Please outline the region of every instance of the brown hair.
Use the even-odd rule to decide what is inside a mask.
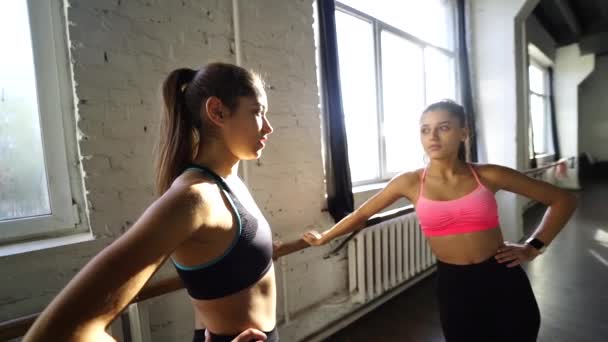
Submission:
[[[459,122],[461,127],[467,127],[466,113],[463,106],[452,100],[446,99],[433,103],[426,107],[422,114],[433,111],[445,111],[456,117]],[[467,149],[468,139],[467,142],[461,142],[459,146],[458,153],[458,159],[466,163],[467,157]]]
[[[257,96],[262,83],[259,77],[250,71],[235,65],[223,63],[211,63],[197,70],[182,68],[173,70],[164,81],[162,87],[162,94],[164,102],[164,110],[161,118],[159,143],[157,147],[156,174],[156,191],[158,195],[162,195],[179,175],[194,156],[196,141],[202,139],[204,131],[209,128],[201,112],[201,108],[209,97],[218,97],[232,112],[238,108],[238,97],[245,96]]]

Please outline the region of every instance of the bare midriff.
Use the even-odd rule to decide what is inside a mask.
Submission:
[[[255,328],[262,331],[270,331],[276,326],[276,292],[274,266],[256,283],[250,287],[225,297],[209,300],[203,300],[191,299],[193,303],[195,312],[195,325],[196,329],[200,329],[204,327],[215,334],[224,335],[235,335],[240,333],[249,328]]]
[[[427,238],[433,252],[439,260],[445,263],[461,265],[476,264],[484,261],[495,255],[499,247],[503,245],[503,237],[499,226],[491,229],[467,233],[463,233],[440,236],[431,236]]]

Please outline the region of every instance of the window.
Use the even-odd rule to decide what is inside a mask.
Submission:
[[[19,240],[39,235],[74,229],[78,221],[78,211],[73,204],[73,197],[68,168],[68,150],[74,150],[75,132],[67,135],[64,125],[69,122],[74,131],[73,117],[68,76],[65,26],[62,20],[60,1],[10,0],[0,3],[0,32],[4,46],[10,46],[10,53],[0,53],[0,242]],[[72,145],[66,144],[66,138],[72,138]]]
[[[422,166],[424,153],[419,140],[419,118],[425,106],[442,98],[456,99],[456,80],[454,43],[454,9],[451,1],[441,0],[411,1],[394,1],[388,0],[376,1],[344,0],[336,4],[336,25],[342,97],[348,143],[349,160],[353,185],[360,185],[385,181],[401,171],[409,170]]]
[[[549,99],[548,70],[539,61],[531,56],[528,70],[529,74],[529,152],[531,158],[554,153],[553,148],[551,130],[551,121]]]

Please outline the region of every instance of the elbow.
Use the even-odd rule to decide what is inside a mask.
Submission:
[[[105,332],[106,327],[109,323],[102,319],[95,319],[94,321],[79,325],[68,319],[49,319],[45,317],[39,318],[27,332],[22,341],[32,342],[47,341],[52,337],[53,340],[57,340],[69,342],[96,341],[116,341],[112,337]]]
[[[578,205],[578,201],[576,200],[576,196],[570,192],[566,194],[566,203],[568,203],[568,207],[573,211],[575,210],[577,205]]]
[[[561,202],[563,207],[570,213],[574,212],[577,207],[577,199],[575,195],[569,192],[564,192],[564,193],[560,201]]]
[[[108,342],[117,342],[114,338],[105,331],[107,326],[109,323],[102,322],[100,320],[88,326],[70,332],[68,337],[67,335],[64,341],[75,342],[93,341]]]
[[[571,210],[573,211],[577,208],[578,204],[577,198],[574,194],[570,193],[568,195],[569,201],[570,207],[571,205]]]

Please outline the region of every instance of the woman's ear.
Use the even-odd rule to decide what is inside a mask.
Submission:
[[[226,109],[222,102],[218,97],[212,96],[207,99],[204,107],[205,111],[202,115],[206,115],[209,120],[219,126],[222,126],[224,123]]]

